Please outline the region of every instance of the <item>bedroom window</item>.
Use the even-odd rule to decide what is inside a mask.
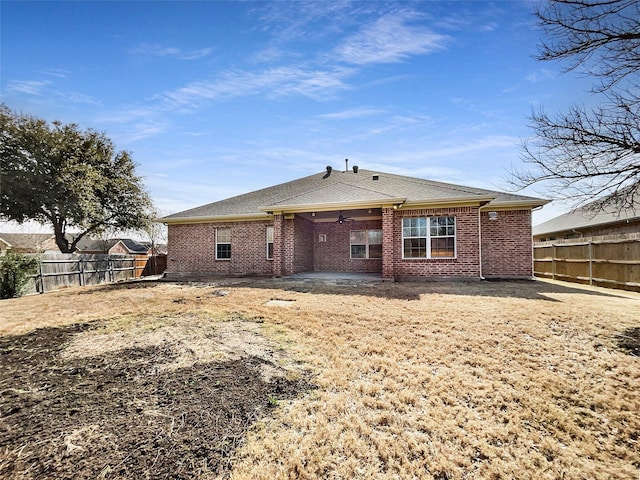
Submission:
[[[273,259],[274,247],[274,226],[267,226],[266,231],[266,257],[269,261]]]
[[[403,258],[455,258],[456,254],[456,222],[454,216],[444,216],[440,217],[425,217],[403,218],[402,228],[403,248]]]
[[[231,228],[216,228],[216,259],[221,260],[231,260]]]
[[[367,259],[382,258],[382,230],[352,230],[350,233],[350,243],[351,259]]]

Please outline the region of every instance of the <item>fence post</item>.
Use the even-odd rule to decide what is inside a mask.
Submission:
[[[41,294],[45,293],[43,270],[42,263],[43,265],[43,260],[42,257],[38,263],[39,269],[39,275],[38,282],[35,284],[37,285],[39,281],[40,287],[40,292]]]
[[[593,243],[590,239],[588,245],[589,265],[589,285],[592,286],[593,284],[593,262],[592,247]]]
[[[79,261],[80,279],[80,286],[85,286],[86,281],[85,276],[85,261],[84,257],[80,257]]]
[[[111,256],[109,256],[107,261],[109,276],[109,280],[112,284],[114,281],[114,266],[113,261]]]
[[[552,244],[552,279],[556,280],[556,245],[554,244]]]

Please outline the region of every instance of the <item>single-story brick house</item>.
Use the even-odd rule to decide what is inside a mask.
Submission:
[[[360,169],[339,172],[327,166],[327,171],[167,216],[158,221],[168,224],[168,265],[166,275],[174,278],[213,275],[257,275],[280,276],[309,271],[376,272],[386,279],[439,278],[532,277],[532,243],[531,210],[548,203],[542,199]]]
[[[594,210],[590,204],[553,218],[533,228],[534,242],[553,241],[553,240],[583,238],[607,235],[636,234],[640,233],[640,202],[636,202],[625,208],[619,208],[612,206]]]

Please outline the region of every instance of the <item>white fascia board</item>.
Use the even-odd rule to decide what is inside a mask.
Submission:
[[[188,217],[175,217],[171,218],[167,217],[157,219],[157,221],[168,225],[173,224],[183,224],[206,223],[216,223],[227,222],[244,221],[267,220],[273,217],[265,213],[252,213],[250,214],[241,214],[219,215],[210,216]]]
[[[522,209],[531,209],[543,206],[551,202],[551,200],[536,199],[536,200],[508,201],[502,202],[490,203],[481,207],[481,211],[500,211]]]
[[[275,214],[314,212],[342,210],[369,208],[379,208],[387,206],[399,205],[405,202],[407,198],[384,198],[386,199],[339,202],[332,202],[312,204],[272,205],[258,208],[262,211]]]
[[[401,207],[401,209],[432,208],[441,207],[479,206],[481,207],[495,198],[494,196],[476,196],[478,195],[470,197],[458,197],[423,200],[417,200],[404,203]]]

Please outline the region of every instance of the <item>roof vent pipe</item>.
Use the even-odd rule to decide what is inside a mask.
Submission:
[[[326,166],[326,169],[327,173],[331,173],[332,169],[332,166]]]
[[[360,167],[356,166],[353,166],[352,169],[354,174],[357,174],[358,172],[358,168]]]
[[[348,159],[345,159],[345,172],[347,172],[349,168],[348,167]]]

